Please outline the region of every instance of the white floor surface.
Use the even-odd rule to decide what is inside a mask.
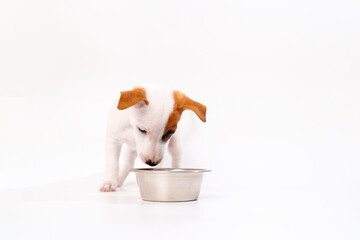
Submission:
[[[216,181],[217,173],[210,173],[205,176],[199,201],[179,203],[161,203],[141,201],[136,184],[135,176],[131,175],[124,187],[113,193],[101,193],[96,190],[101,180],[101,174],[45,186],[11,190],[7,189],[0,190],[0,239],[186,239],[338,239],[359,239],[359,207],[352,192],[342,188],[323,189],[299,187],[255,187],[237,186]]]

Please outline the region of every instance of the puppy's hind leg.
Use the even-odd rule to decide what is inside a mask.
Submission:
[[[120,169],[120,171],[118,179],[118,187],[122,186],[122,185],[124,182],[129,173],[129,169],[130,170],[134,167],[134,163],[137,156],[137,154],[136,150],[131,149],[125,144],[123,151],[124,151],[123,157]]]
[[[172,168],[179,168],[180,166],[181,155],[182,147],[180,139],[179,133],[175,133],[170,139],[169,141],[168,150],[172,158]]]

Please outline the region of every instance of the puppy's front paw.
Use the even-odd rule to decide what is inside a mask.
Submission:
[[[102,192],[115,192],[116,190],[117,185],[118,185],[117,181],[104,181],[100,187],[99,191],[100,190]]]

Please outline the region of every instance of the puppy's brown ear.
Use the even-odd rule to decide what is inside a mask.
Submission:
[[[206,115],[207,107],[204,105],[191,99],[184,94],[178,91],[174,91],[175,107],[181,112],[184,110],[190,109],[190,110],[194,111],[201,121],[206,122]]]
[[[146,89],[137,87],[130,91],[125,91],[121,92],[121,93],[117,108],[120,110],[123,110],[128,108],[140,102],[144,102],[147,106],[149,103],[146,98]]]

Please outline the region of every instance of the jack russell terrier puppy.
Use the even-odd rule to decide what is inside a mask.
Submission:
[[[104,180],[99,190],[103,192],[116,191],[116,188],[122,185],[130,170],[134,167],[134,162],[137,156],[145,163],[150,166],[155,166],[161,162],[164,155],[164,151],[167,145],[172,159],[172,168],[178,168],[181,156],[179,136],[176,131],[178,123],[184,110],[192,110],[204,122],[206,122],[206,106],[194,101],[179,91],[166,90],[161,88],[147,88],[137,87],[130,91],[125,91],[121,92],[119,100],[114,105],[111,110],[108,122],[106,138],[106,164]],[[119,158],[121,149],[123,151],[124,163],[119,171]]]

